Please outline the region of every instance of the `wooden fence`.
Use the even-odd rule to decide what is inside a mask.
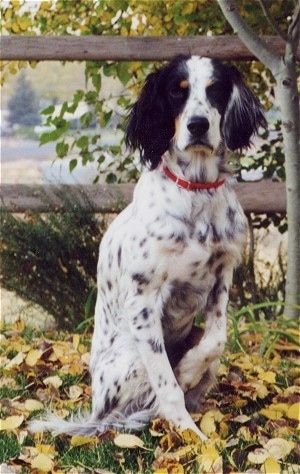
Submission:
[[[178,54],[195,54],[227,60],[251,60],[256,59],[253,55],[236,36],[160,37],[129,37],[107,36],[36,36],[13,35],[0,37],[0,60],[56,60],[60,61],[71,60],[103,60],[128,61],[137,60],[148,61],[169,59]],[[68,207],[63,196],[75,196],[89,210],[96,212],[119,212],[132,198],[133,184],[108,185],[70,186],[32,185],[7,185],[1,184],[0,189],[1,206],[11,212],[25,212],[29,210],[38,212],[63,211]],[[286,211],[286,197],[284,184],[265,180],[254,183],[237,183],[236,190],[245,212],[266,213],[282,213]],[[278,37],[263,37],[273,50],[280,54],[284,52],[284,42]],[[300,47],[298,47],[296,59],[300,59]]]

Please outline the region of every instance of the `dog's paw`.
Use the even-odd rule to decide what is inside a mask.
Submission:
[[[196,386],[199,382],[203,374],[209,365],[209,361],[207,361],[207,364],[199,358],[199,353],[194,349],[189,350],[178,364],[174,371],[176,377],[178,382],[184,393]]]

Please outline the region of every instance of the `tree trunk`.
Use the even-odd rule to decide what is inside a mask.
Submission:
[[[300,148],[299,144],[300,128],[300,122],[299,103],[297,85],[297,79],[295,63],[283,60],[278,74],[274,74],[277,82],[276,97],[281,110],[283,140],[284,144],[286,177],[287,205],[288,233],[288,245],[286,285],[285,312],[287,316],[295,318],[300,315],[300,242],[299,238],[300,226]]]

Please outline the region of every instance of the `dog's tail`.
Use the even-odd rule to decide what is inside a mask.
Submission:
[[[109,429],[132,431],[138,431],[144,428],[150,420],[157,415],[158,408],[154,398],[148,404],[143,407],[138,407],[135,401],[129,404],[122,410],[114,410],[100,419],[95,418],[91,413],[83,413],[74,415],[68,420],[63,420],[56,415],[49,412],[44,419],[30,421],[28,427],[31,432],[51,431],[55,435],[61,434],[76,435],[84,435],[89,436],[104,432]]]

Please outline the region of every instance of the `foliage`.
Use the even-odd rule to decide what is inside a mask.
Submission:
[[[154,0],[150,2],[146,0],[83,0],[79,2],[71,2],[64,0],[53,2],[42,1],[37,7],[30,10],[22,8],[23,1],[12,0],[8,6],[2,7],[2,28],[5,33],[14,34],[76,34],[115,35],[128,36],[177,35],[188,36],[200,34],[226,34],[230,32],[230,28],[224,18],[216,2],[208,0]],[[103,146],[101,142],[101,130],[114,118],[116,128],[124,130],[124,118],[146,75],[156,66],[145,62],[113,62],[86,62],[85,73],[88,90],[78,90],[70,103],[63,103],[59,112],[51,106],[45,110],[46,124],[52,127],[52,131],[41,136],[41,143],[57,141],[56,149],[58,158],[62,158],[75,150],[84,164],[97,160],[100,170],[102,164],[109,167],[107,177],[108,182],[136,180],[138,172],[132,157],[124,149],[123,140],[116,146]],[[238,64],[246,74],[250,83],[268,107],[271,102],[270,86],[272,78],[259,62]],[[272,30],[262,14],[259,3],[247,0],[239,0],[246,18],[261,34],[272,34]],[[273,4],[271,9],[276,22],[283,30],[293,4],[292,0],[282,0]],[[124,87],[120,95],[109,100],[103,98],[101,86],[103,75],[116,80]],[[81,116],[81,128],[74,132],[69,129],[69,123],[64,114],[75,112],[80,102],[85,102],[90,110]],[[93,133],[86,133],[86,129],[97,119],[100,128]],[[114,157],[113,164],[105,162],[105,150]],[[14,73],[19,63],[15,62],[7,66]],[[72,167],[76,167],[77,161],[73,160]]]
[[[23,70],[22,73],[18,76],[15,90],[8,103],[9,117],[9,121],[12,125],[16,124],[28,126],[31,126],[39,124],[41,119],[40,118],[38,102],[35,92],[26,76]]]
[[[49,406],[63,418],[80,409],[90,409],[91,388],[88,373],[90,334],[66,333],[29,333],[21,322],[3,329],[2,340],[1,368],[2,374],[1,387],[6,390],[2,397],[0,445],[0,462],[6,463],[7,468],[22,469],[22,473],[37,472],[97,472],[104,468],[116,474],[127,472],[164,474],[169,473],[251,472],[273,474],[283,472],[298,473],[299,455],[297,429],[300,395],[299,366],[296,359],[298,347],[299,329],[296,322],[283,319],[266,321],[262,310],[260,322],[252,318],[253,307],[246,307],[231,315],[229,329],[229,344],[219,370],[218,383],[211,393],[204,399],[201,410],[192,417],[209,438],[209,442],[202,442],[190,431],[177,430],[166,421],[156,419],[139,435],[120,435],[111,429],[100,436],[60,436],[53,439],[49,433],[32,435],[28,432],[27,421],[40,416]],[[7,396],[10,392],[20,393],[18,397]]]
[[[13,290],[21,297],[40,305],[55,317],[58,327],[72,327],[93,313],[93,308],[95,297],[95,283],[98,254],[98,247],[106,227],[105,219],[95,217],[93,213],[81,208],[79,203],[74,207],[75,197],[69,196],[66,201],[69,205],[70,211],[63,213],[50,213],[46,215],[36,214],[28,214],[23,217],[3,212],[0,232],[2,269],[1,274],[1,283],[6,289]]]

